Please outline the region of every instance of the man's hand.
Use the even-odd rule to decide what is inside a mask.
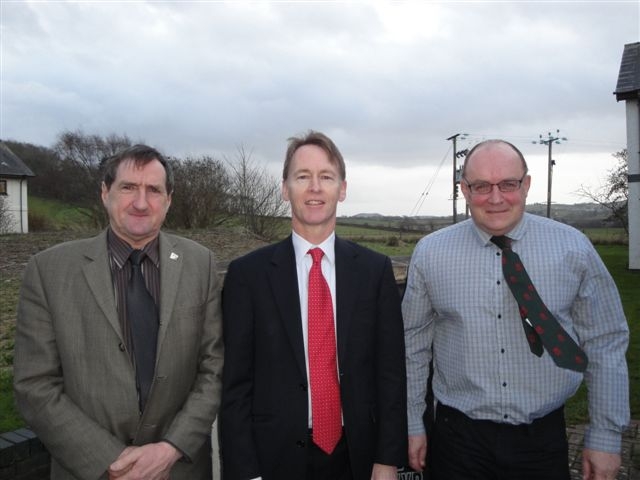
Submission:
[[[615,454],[588,449],[583,449],[582,469],[583,473],[582,476],[583,480],[614,480],[621,465],[621,455]]]
[[[426,435],[409,435],[408,440],[408,451],[409,465],[415,472],[422,472],[426,465],[427,441]]]
[[[397,467],[395,466],[386,465],[375,463],[373,467],[372,475],[370,480],[397,480],[398,475],[397,472]]]
[[[109,480],[168,480],[171,468],[174,464],[182,455],[176,448],[166,442],[159,442],[138,447],[128,447],[122,452],[118,458],[109,468]]]

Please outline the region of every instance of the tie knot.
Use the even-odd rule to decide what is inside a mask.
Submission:
[[[512,239],[506,236],[502,235],[500,236],[493,236],[490,240],[501,249],[510,249],[511,247]]]
[[[141,250],[132,250],[129,257],[131,264],[135,266],[140,266],[140,265],[146,256],[145,252]]]
[[[307,252],[312,256],[313,263],[315,264],[320,263],[322,258],[324,254],[323,250],[320,248],[316,247],[316,248],[311,249]]]

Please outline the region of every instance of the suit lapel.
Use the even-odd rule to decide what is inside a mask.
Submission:
[[[162,345],[173,312],[179,286],[184,257],[184,251],[180,250],[172,239],[161,231],[159,238],[160,286],[160,308],[159,315],[160,326],[158,334],[158,346]]]
[[[288,238],[277,244],[273,253],[268,274],[271,289],[280,313],[281,318],[297,363],[302,373],[306,378],[306,363],[305,359],[301,315],[296,264],[292,240]]]
[[[97,303],[107,319],[117,333],[120,339],[124,341],[118,317],[113,284],[110,267],[110,262],[108,254],[106,230],[91,240],[84,253],[85,258],[87,262],[83,267],[83,272],[87,283]]]
[[[337,317],[336,319],[337,331],[338,358],[344,368],[344,362],[347,357],[347,351],[349,329],[355,305],[359,273],[357,261],[357,251],[347,242],[341,239],[336,236],[335,240],[336,284],[336,307]]]

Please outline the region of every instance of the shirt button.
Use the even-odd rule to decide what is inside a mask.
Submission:
[[[507,383],[505,382],[503,382],[502,386],[505,387],[507,386]]]
[[[498,314],[497,317],[499,319],[501,319],[501,314]]]
[[[497,285],[500,285],[501,283],[501,282],[499,279],[497,282]]]
[[[510,418],[509,417],[509,415],[508,414],[504,414],[503,418],[506,419]]]
[[[505,349],[503,347],[501,350],[502,355],[503,354],[505,353]]]

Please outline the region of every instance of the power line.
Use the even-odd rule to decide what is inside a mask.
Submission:
[[[417,215],[432,187],[437,177],[439,172],[446,160],[451,150],[451,146],[443,156],[443,157],[434,174],[427,184],[424,190],[421,194],[411,212],[409,216],[413,216]]]

